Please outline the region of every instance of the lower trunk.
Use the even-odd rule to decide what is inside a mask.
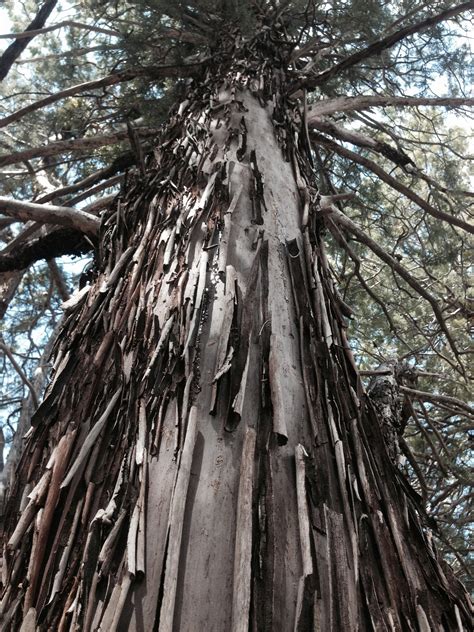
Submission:
[[[180,109],[166,129],[147,177],[131,179],[113,214],[104,221],[99,275],[92,287],[70,309],[57,344],[54,374],[44,401],[33,419],[34,430],[23,457],[16,488],[9,507],[5,553],[2,630],[17,630],[28,619],[35,630],[243,631],[462,630],[468,614],[464,591],[437,558],[421,521],[417,501],[389,457],[376,411],[364,393],[345,334],[344,324],[320,235],[322,224],[305,157],[295,144],[296,124],[292,111],[266,107],[252,94],[253,82],[235,93],[235,84],[214,94],[202,87]]]

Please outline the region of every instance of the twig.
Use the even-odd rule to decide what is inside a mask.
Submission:
[[[27,387],[29,390],[36,409],[39,404],[36,392],[33,385],[24,372],[22,368],[18,363],[15,358],[10,348],[0,339],[0,349],[3,351],[10,361],[21,380]]]

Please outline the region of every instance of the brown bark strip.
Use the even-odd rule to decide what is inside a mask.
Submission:
[[[68,541],[66,546],[63,551],[56,575],[55,576],[47,606],[51,603],[55,596],[61,590],[62,581],[64,577],[76,534],[79,523],[79,521],[83,507],[82,501],[81,500],[76,508]]]
[[[240,476],[237,507],[234,565],[233,588],[232,619],[232,632],[247,632],[249,625],[251,587],[252,529],[252,506],[256,433],[254,428],[248,427],[245,435],[240,470]]]
[[[334,630],[345,630],[352,632],[357,629],[357,611],[355,602],[354,585],[352,575],[353,571],[347,563],[347,552],[342,515],[325,506],[325,516],[328,535],[328,549],[332,590],[332,621]],[[344,595],[344,599],[339,599],[340,594]]]
[[[159,632],[172,632],[173,628],[174,614],[178,576],[179,558],[180,554],[185,507],[197,432],[197,407],[192,407],[190,411],[184,444],[177,473],[169,519],[169,536],[168,553],[166,561],[163,591],[163,599],[160,614]]]
[[[48,487],[52,474],[51,470],[47,470],[36,486],[28,495],[29,501],[24,509],[13,533],[8,541],[7,545],[10,549],[14,549],[18,548],[22,538],[29,527],[35,516],[39,507],[41,506],[48,491]]]
[[[56,451],[48,493],[42,513],[39,528],[36,554],[34,558],[34,564],[31,569],[30,582],[26,592],[25,601],[25,611],[32,607],[37,589],[40,582],[41,570],[44,557],[46,550],[46,542],[49,536],[49,531],[60,492],[60,484],[67,466],[67,462],[76,433],[77,432],[73,431],[62,437],[56,449]]]
[[[104,412],[92,428],[83,443],[78,455],[61,484],[61,488],[67,487],[70,483],[76,474],[83,465],[95,443],[100,433],[103,429],[107,421],[119,399],[122,391],[121,386],[113,395]]]

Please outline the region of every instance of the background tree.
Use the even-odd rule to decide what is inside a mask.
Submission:
[[[8,194],[43,205],[38,207],[2,199],[4,213],[33,221],[1,255],[7,299],[26,264],[96,246],[96,282],[75,300],[58,341],[56,371],[23,460],[8,512],[12,531],[22,485],[42,479],[7,545],[6,621],[11,625],[29,613],[43,625],[79,626],[158,625],[189,625],[189,577],[198,570],[207,546],[195,531],[212,520],[214,503],[228,505],[230,517],[215,529],[217,568],[209,582],[232,607],[199,611],[203,624],[245,626],[249,615],[257,626],[307,626],[313,617],[324,629],[351,626],[427,624],[462,625],[464,601],[426,546],[415,516],[424,512],[395,467],[399,432],[410,422],[401,448],[424,501],[458,540],[450,545],[464,573],[467,530],[462,518],[469,501],[465,435],[473,413],[466,404],[468,304],[464,239],[469,231],[463,168],[453,169],[453,156],[462,156],[463,146],[427,106],[463,106],[469,102],[460,90],[465,49],[450,46],[449,27],[460,37],[460,18],[473,4],[438,3],[427,6],[373,3],[368,20],[361,2],[243,8],[128,3],[116,8],[85,3],[81,18],[62,26],[75,30],[74,49],[64,52],[64,40],[52,40],[51,51],[38,50],[30,63],[46,65],[33,81],[57,92],[27,105],[33,77],[15,78],[10,111],[3,119],[9,149],[0,161],[8,177]],[[353,405],[366,399],[345,349],[347,303],[356,309],[357,359],[372,378],[368,386],[372,404]],[[153,517],[153,494],[168,517],[155,559],[143,548],[144,516]],[[285,189],[264,156],[279,157],[270,127],[248,92],[274,105],[272,122],[286,162],[279,167],[296,184]],[[290,412],[280,390],[284,382],[309,423],[282,430]],[[322,554],[331,530],[353,564]],[[434,75],[445,72],[455,97],[432,97]],[[295,288],[293,308],[278,305],[279,277]],[[438,604],[418,588],[429,576],[428,585],[452,586]],[[366,479],[367,458],[373,485],[382,471],[392,482],[374,498]],[[203,454],[198,483],[191,483],[185,508],[191,454]],[[272,524],[282,492],[289,497],[285,528]],[[26,583],[19,584],[29,552],[18,540],[26,531],[34,543]],[[112,433],[119,438],[103,458],[91,447],[97,437],[106,446]],[[173,100],[181,104],[155,141],[158,125]],[[110,195],[131,165],[138,173],[124,182],[118,204]],[[147,479],[150,466],[169,476],[159,488]],[[423,549],[421,568],[406,543],[409,535]],[[223,335],[212,338],[220,303],[225,314]],[[365,443],[377,409],[383,432]],[[295,548],[287,560],[275,551],[289,536]],[[202,418],[210,396],[214,418],[211,435]],[[231,464],[221,476],[211,472],[222,458],[221,446]],[[229,211],[249,222],[245,241]],[[100,372],[77,376],[76,358]],[[100,461],[124,465],[102,478]],[[46,541],[53,555],[45,569],[39,552]],[[408,603],[389,587],[407,582]],[[105,209],[99,241],[92,215]],[[383,541],[388,546],[381,575],[376,560]],[[226,545],[225,530],[237,534],[235,551]],[[373,519],[388,520],[390,541]],[[367,535],[356,526],[366,515],[371,525]],[[287,584],[293,574],[301,579],[297,594]],[[395,499],[396,513],[405,502],[407,520],[388,508]],[[324,229],[330,241],[327,259],[320,238]],[[301,207],[279,212],[296,195]],[[73,73],[85,82],[64,89]],[[438,148],[435,161],[425,159],[434,142]],[[40,233],[40,222],[62,225]],[[210,518],[196,514],[204,499]],[[203,490],[207,483],[216,491],[213,501]],[[263,384],[260,395],[250,389],[251,382]],[[409,116],[387,107],[412,108]],[[247,420],[251,410],[259,410],[258,421]],[[400,558],[409,559],[399,578]],[[80,537],[77,521],[89,526]],[[95,200],[80,213],[76,205]],[[253,316],[248,303],[262,306]],[[236,243],[245,257],[235,259]],[[274,605],[278,595],[287,612]],[[91,405],[100,416],[89,420]],[[441,492],[440,474],[449,482]],[[56,592],[64,578],[68,590]],[[396,391],[405,399],[400,411]],[[193,88],[186,76],[199,78]],[[300,379],[291,373],[301,364]],[[388,605],[383,614],[375,601]],[[224,98],[224,81],[232,93]],[[282,361],[294,357],[292,369]],[[394,357],[406,365],[385,362]]]

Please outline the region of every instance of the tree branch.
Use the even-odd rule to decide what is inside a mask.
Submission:
[[[441,329],[444,333],[454,354],[459,359],[459,353],[444,320],[441,310],[436,300],[396,259],[373,240],[358,226],[346,215],[332,205],[331,210],[331,219],[354,235],[359,241],[367,246],[411,287],[430,304],[432,308],[437,321]]]
[[[0,273],[0,318],[2,320],[14,296],[23,276],[23,271],[13,268],[15,269],[9,269],[4,273]]]
[[[19,245],[13,252],[6,254],[0,254],[0,273],[23,270],[37,261],[44,259],[47,260],[66,255],[81,255],[89,252],[92,248],[91,242],[87,240],[82,233],[74,229],[66,228],[57,228],[38,238]]]
[[[60,60],[87,55],[89,53],[100,51],[105,51],[116,50],[121,47],[117,44],[112,45],[101,45],[71,49],[52,54],[45,55],[25,58],[25,59],[16,60],[15,64],[16,66],[32,63],[37,63],[53,59],[56,60]]]
[[[407,394],[425,401],[453,406],[461,411],[457,414],[466,414],[472,417],[474,416],[474,410],[471,406],[456,398],[449,396],[433,394],[428,392],[421,391],[404,386],[400,386],[400,391],[401,391]]]
[[[106,76],[100,79],[78,84],[50,95],[26,106],[7,116],[0,119],[0,128],[4,127],[13,122],[17,121],[26,115],[65,98],[87,91],[129,81],[139,77],[148,77],[152,79],[171,77],[185,77],[194,75],[200,68],[203,61],[194,63],[178,65],[150,66],[129,68]]]
[[[410,189],[391,176],[374,162],[320,135],[313,132],[312,136],[316,142],[330,149],[336,153],[363,166],[377,175],[382,180],[388,184],[394,189],[400,192],[415,203],[426,212],[436,218],[447,222],[460,228],[470,233],[474,233],[474,226],[457,217],[436,209]]]
[[[28,29],[26,31],[15,33],[0,34],[0,39],[13,39],[20,40],[28,38],[31,39],[36,36],[43,34],[65,27],[69,27],[83,29],[113,36],[119,36],[120,32],[91,25],[71,20],[67,20],[44,28]]]
[[[47,19],[57,4],[57,0],[47,0],[27,28],[22,39],[16,39],[4,52],[0,58],[0,82],[6,77],[14,62],[21,54],[35,35],[35,31],[43,27]]]
[[[359,111],[375,107],[380,107],[397,106],[401,107],[432,106],[458,107],[472,105],[474,104],[474,98],[443,98],[445,97],[434,98],[402,97],[375,95],[364,95],[355,97],[339,97],[332,99],[326,99],[312,105],[308,110],[308,125],[312,125],[314,119],[321,116],[344,111]]]
[[[0,349],[3,351],[10,361],[21,380],[27,387],[29,390],[36,409],[39,404],[36,392],[32,384],[26,375],[21,367],[16,360],[10,348],[0,339]]]
[[[0,168],[12,164],[46,156],[51,156],[70,151],[79,151],[98,148],[121,142],[128,139],[128,133],[125,129],[111,134],[92,136],[55,142],[44,146],[29,149],[3,156],[0,159]],[[143,137],[157,135],[158,128],[136,128],[138,135]]]
[[[91,174],[79,181],[46,194],[37,200],[38,203],[45,203],[57,198],[88,188],[103,180],[113,177],[116,173],[124,171],[129,167],[135,163],[135,158],[132,152],[128,151],[114,159],[111,165]]]
[[[403,152],[382,141],[377,140],[371,137],[363,135],[359,132],[346,129],[336,124],[331,120],[323,118],[318,118],[314,117],[311,122],[313,127],[338,139],[360,147],[367,148],[384,156],[399,166],[404,167],[410,163],[414,164],[408,156]]]
[[[47,259],[47,264],[50,271],[51,277],[55,285],[62,302],[66,302],[70,297],[69,289],[68,289],[66,281],[62,272],[57,263],[55,258]]]
[[[14,200],[0,196],[0,213],[25,221],[31,220],[42,223],[58,225],[74,228],[79,231],[93,236],[98,233],[100,225],[100,220],[87,212],[67,207],[40,204]]]
[[[391,47],[410,36],[425,30],[430,27],[447,20],[463,12],[470,10],[474,8],[474,0],[469,1],[448,9],[436,15],[430,17],[424,20],[399,30],[383,38],[361,50],[351,55],[331,68],[314,77],[301,80],[291,86],[289,90],[290,94],[304,87],[308,89],[312,89],[338,75],[345,70],[352,67],[367,58],[378,54]]]

